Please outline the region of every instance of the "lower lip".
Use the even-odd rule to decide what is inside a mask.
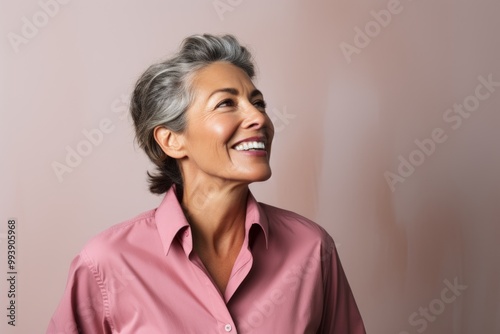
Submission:
[[[262,157],[267,156],[267,151],[263,150],[253,150],[251,151],[238,151],[236,152],[242,153],[246,155],[253,156],[258,156]]]

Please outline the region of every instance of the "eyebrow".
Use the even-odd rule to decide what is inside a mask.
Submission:
[[[212,92],[208,98],[209,99],[215,94],[217,93],[224,92],[228,93],[232,95],[238,95],[239,93],[239,91],[237,89],[233,88],[222,88]],[[259,95],[263,96],[262,92],[257,89],[254,89],[250,94],[250,98],[252,98]]]

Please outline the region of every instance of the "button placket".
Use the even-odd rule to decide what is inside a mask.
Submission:
[[[224,298],[219,291],[212,280],[210,279],[209,275],[198,256],[196,255],[191,259],[196,268],[196,271],[199,281],[206,286],[205,292],[208,296],[208,300],[211,306],[212,315],[218,322],[217,330],[220,334],[225,333],[237,334],[237,331],[230,313],[225,302]]]

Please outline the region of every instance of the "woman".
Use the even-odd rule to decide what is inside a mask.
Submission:
[[[166,195],[159,207],[105,231],[90,241],[72,263],[67,287],[62,300],[49,325],[48,333],[286,333],[365,333],[363,324],[331,238],[319,225],[294,213],[257,202],[248,189],[249,183],[267,180],[271,175],[269,161],[274,130],[266,109],[263,94],[253,85],[254,70],[250,53],[231,36],[194,35],[184,41],[178,54],[170,59],[150,67],[137,82],[132,98],[131,111],[135,126],[137,141],[157,167],[157,174],[149,174],[151,192]]]

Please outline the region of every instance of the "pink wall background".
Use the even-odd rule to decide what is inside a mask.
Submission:
[[[500,248],[498,244],[500,216],[500,130],[500,61],[498,38],[500,3],[492,0],[464,1],[284,1],[253,0],[131,1],[28,0],[20,2],[0,1],[1,95],[1,158],[0,237],[2,278],[6,272],[7,219],[14,217],[18,222],[16,327],[6,325],[7,281],[0,279],[1,333],[43,333],[63,291],[70,261],[89,238],[109,226],[156,206],[161,198],[148,194],[145,173],[150,164],[143,153],[134,146],[131,122],[126,112],[128,95],[137,77],[149,64],[173,52],[185,36],[195,33],[233,33],[253,50],[259,70],[257,84],[265,94],[278,132],[273,147],[273,177],[267,182],[251,186],[258,200],[299,212],[323,225],[333,236],[369,333],[381,334],[446,333],[500,333]],[[88,154],[58,178],[53,168],[54,162],[65,163],[68,147]],[[101,127],[102,136],[86,146],[84,132]],[[452,109],[463,103],[462,115]],[[415,166],[400,167],[402,159]],[[386,178],[389,171],[394,182],[391,186]],[[428,145],[422,149],[414,141]],[[485,86],[483,80],[495,82]]]

